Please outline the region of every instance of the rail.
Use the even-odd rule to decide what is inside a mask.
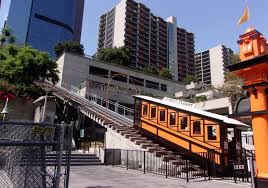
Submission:
[[[191,164],[189,160],[183,158],[179,155],[164,155],[157,157],[155,154],[148,151],[133,150],[113,149],[105,149],[105,164],[115,166],[122,167],[127,169],[136,170],[140,171],[144,173],[151,173],[165,176],[166,178],[171,177],[176,178],[183,179],[189,182],[189,180],[199,178],[206,179],[208,176],[207,171],[202,169],[195,165]]]
[[[72,95],[75,95],[76,101],[80,101],[84,104],[88,105],[89,106],[98,106],[97,108],[103,112],[116,116],[121,120],[122,120],[128,124],[131,123],[133,124],[133,120],[134,112],[133,110],[129,108],[118,104],[110,100],[107,100],[98,96],[95,95],[94,98],[98,99],[99,102],[100,98],[102,102],[100,103],[97,102],[93,100],[89,100],[84,97],[83,98],[80,94],[80,89],[74,86],[66,84],[67,83],[61,83],[61,85],[54,86],[54,88],[62,89]],[[101,105],[101,103],[104,104],[108,103],[108,105]],[[113,107],[114,105],[114,109]]]
[[[89,99],[97,104],[107,108],[112,111],[117,113],[132,120],[134,117],[134,110],[125,106],[121,105],[120,104],[110,100],[105,99],[102,97],[94,95],[91,95],[89,98]]]
[[[64,83],[60,85],[51,85],[53,84],[47,82],[43,83],[38,83],[41,87],[50,88],[51,92],[62,100],[72,101],[78,104],[79,106],[79,110],[87,116],[91,114],[95,115],[94,116],[100,118],[103,123],[106,122],[112,122],[117,124],[120,126],[124,126],[122,125],[129,126],[133,126],[133,120],[130,119],[113,111],[95,103],[95,102],[89,100],[84,97],[80,96],[79,92],[80,92],[78,88],[70,85],[64,84]]]

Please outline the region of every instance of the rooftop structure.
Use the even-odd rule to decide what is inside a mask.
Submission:
[[[71,85],[76,87],[85,88],[87,93],[90,93],[90,95],[97,95],[101,97],[106,98],[106,94],[108,89],[109,97],[110,99],[121,103],[128,104],[132,104],[134,103],[132,95],[139,94],[145,94],[150,96],[163,97],[168,96],[173,97],[175,92],[185,89],[185,85],[173,80],[166,79],[152,75],[139,71],[122,66],[96,60],[89,57],[85,57],[69,53],[64,53],[57,61],[59,69],[59,74],[60,80],[59,84],[64,84]]]

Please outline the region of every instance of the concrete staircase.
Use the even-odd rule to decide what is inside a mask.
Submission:
[[[70,166],[84,166],[101,165],[103,164],[95,154],[87,154],[75,152],[71,154]],[[25,165],[38,166],[42,164],[43,159],[41,154],[33,154],[30,156],[22,156],[22,163],[20,164]],[[53,166],[57,164],[58,159],[58,155],[55,153],[47,153],[44,158],[46,166]],[[68,156],[65,152],[62,156],[62,164],[63,166],[67,166],[68,162]]]
[[[161,158],[163,165],[159,166],[159,168],[155,170],[160,174],[164,174],[167,173],[169,177],[170,176],[176,177],[179,176],[184,177],[188,176],[189,178],[189,179],[197,177],[203,177],[207,176],[207,171],[201,169],[201,167],[197,165],[192,164],[191,161],[187,160],[187,165],[186,163],[186,159],[174,152],[169,150],[166,148],[144,136],[142,134],[139,129],[134,128],[136,127],[131,127],[122,125],[120,126],[112,122],[109,122],[109,121],[104,124],[106,128],[109,128],[113,130],[119,134],[137,145],[138,145],[145,151],[152,153],[155,159],[151,159],[160,161],[156,158]],[[165,165],[167,161],[168,165]],[[188,171],[188,175],[187,174]]]
[[[111,129],[118,134],[138,146],[139,146],[140,150],[144,150],[149,152],[153,154],[155,158],[164,158],[164,162],[167,161],[172,161],[172,167],[168,167],[171,169],[175,168],[180,169],[180,173],[184,173],[182,169],[185,167],[185,160],[180,156],[176,154],[176,158],[173,152],[146,137],[141,134],[140,130],[136,129],[133,125],[133,120],[127,118],[89,100],[72,91],[57,85],[53,87],[53,94],[60,99],[67,99],[69,102],[74,103],[78,106],[79,111],[88,117],[106,128]],[[207,171],[202,170],[198,165],[191,164],[189,160],[188,168],[188,172],[190,170],[199,174],[199,176],[205,176]],[[43,83],[44,87],[48,85],[52,87],[52,85],[48,83]]]

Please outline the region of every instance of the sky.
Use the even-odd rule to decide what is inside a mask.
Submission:
[[[268,17],[267,13],[268,9],[268,0],[248,0],[250,15],[251,19],[250,22],[238,27],[237,22],[242,14],[245,7],[245,0],[136,0],[137,2],[141,2],[151,9],[151,12],[160,17],[165,19],[171,16],[177,17],[178,27],[181,27],[195,34],[195,51],[199,52],[218,45],[223,44],[237,52],[238,48],[237,42],[239,35],[243,34],[247,27],[252,25],[265,36],[268,38]],[[92,55],[96,52],[98,40],[98,35],[99,17],[104,13],[116,5],[121,0],[85,0],[85,6],[82,35],[82,42],[84,45],[86,54]]]
[[[178,26],[183,28],[195,34],[195,51],[199,52],[220,44],[223,44],[237,52],[238,50],[238,46],[236,42],[241,34],[245,31],[246,28],[252,25],[264,35],[268,38],[268,17],[267,13],[268,5],[268,0],[248,0],[251,20],[250,22],[238,27],[237,22],[241,15],[245,6],[245,0],[136,0],[137,2],[141,2],[151,9],[151,12],[160,17],[165,19],[171,16],[177,17]],[[85,54],[92,55],[96,52],[98,40],[99,17],[104,13],[116,5],[121,0],[85,0],[84,16],[81,42],[85,47]],[[0,22],[5,15],[4,13],[8,7],[2,6],[0,10]],[[11,0],[2,0],[2,2],[8,2]]]

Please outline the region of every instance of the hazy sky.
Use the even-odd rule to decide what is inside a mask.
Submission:
[[[239,27],[237,26],[237,22],[242,13],[245,6],[245,0],[136,0],[137,2],[141,2],[151,9],[154,14],[161,17],[166,18],[172,15],[177,17],[178,26],[182,27],[195,34],[195,40],[196,52],[210,48],[219,44],[224,44],[236,51],[238,50],[236,42],[238,38],[250,24],[256,27],[256,28],[268,38],[268,16],[267,12],[268,8],[268,0],[248,0],[251,19],[250,23],[247,23]],[[82,39],[81,43],[83,43],[85,47],[85,52],[89,55],[96,53],[98,38],[98,34],[99,18],[101,14],[109,10],[117,4],[121,0],[85,0],[85,5],[83,25]],[[6,7],[1,7],[0,12],[0,21],[3,18]],[[11,0],[2,0],[2,2],[8,2]]]
[[[160,17],[167,18],[172,15],[177,17],[178,26],[182,27],[195,34],[195,40],[196,52],[215,46],[219,44],[224,44],[236,51],[238,50],[237,44],[236,42],[240,34],[249,26],[249,22],[239,27],[237,26],[237,22],[242,13],[245,6],[245,0],[136,0],[137,2],[141,2],[151,9],[151,12]],[[91,55],[95,53],[97,48],[98,32],[99,18],[101,14],[109,10],[121,0],[86,0],[83,24],[82,42],[85,46],[87,54]],[[251,19],[250,24],[254,26],[268,38],[268,0],[248,0]]]

